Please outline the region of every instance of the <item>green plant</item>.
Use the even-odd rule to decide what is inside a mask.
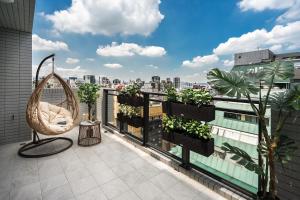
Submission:
[[[80,86],[78,91],[78,95],[81,103],[86,103],[88,106],[88,119],[91,120],[91,111],[92,105],[96,103],[97,99],[99,96],[98,91],[100,90],[100,86],[99,86],[95,84],[89,83],[85,83],[81,85]]]
[[[177,93],[176,89],[172,86],[170,86],[165,88],[165,90],[167,98],[167,101],[176,102],[181,102],[185,104],[191,104],[196,105],[199,107],[201,107],[203,105],[208,105],[211,103],[212,99],[212,95],[205,89],[185,89],[183,90],[179,93]]]
[[[167,101],[176,102],[178,98],[178,95],[176,90],[175,87],[174,87],[170,85],[169,85],[165,87],[165,92],[167,96]]]
[[[291,114],[293,112],[300,109],[300,87],[299,85],[288,91],[272,94],[271,93],[275,80],[292,78],[294,70],[293,63],[286,61],[275,61],[265,66],[262,72],[258,73],[255,79],[250,79],[246,73],[234,72],[227,72],[216,69],[211,70],[208,74],[208,78],[212,87],[220,93],[220,94],[239,98],[243,97],[247,98],[259,121],[260,127],[260,134],[262,135],[262,139],[258,147],[258,152],[265,159],[261,159],[262,165],[255,164],[248,154],[242,150],[229,144],[225,143],[222,148],[227,152],[234,154],[231,158],[249,170],[254,171],[260,175],[261,188],[258,190],[263,193],[262,199],[275,199],[277,190],[275,161],[282,163],[282,165],[288,162],[292,157],[297,148],[294,141],[287,136],[282,134],[282,129],[286,121]],[[267,127],[267,123],[265,115],[268,106],[277,111],[277,121],[273,132],[269,134]],[[266,95],[262,98],[259,94],[259,106],[253,102],[253,95],[257,95],[260,90],[260,86],[256,83],[263,81],[268,87]]]
[[[141,85],[137,83],[134,83],[129,85],[125,87],[124,87],[119,91],[120,93],[120,95],[124,95],[125,97],[127,95],[132,97],[137,96],[139,96],[141,93]]]
[[[193,138],[200,139],[211,139],[211,131],[210,126],[206,124],[201,124],[203,123],[193,120],[188,120],[178,117],[172,117],[164,116],[162,122],[163,126],[163,130],[168,133],[170,133],[173,131],[185,132],[184,133],[184,134]]]
[[[124,115],[130,117],[128,118],[136,117],[141,115],[141,109],[140,107],[136,107],[123,104],[120,104],[119,110],[121,114],[122,113]]]
[[[180,95],[181,99],[182,102],[186,104],[193,104],[198,106],[199,107],[203,105],[209,105],[212,100],[212,95],[205,89],[186,89],[182,91]]]

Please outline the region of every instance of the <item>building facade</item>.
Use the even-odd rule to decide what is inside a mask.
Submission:
[[[90,83],[95,84],[96,82],[95,75],[84,75],[83,78],[85,83]]]

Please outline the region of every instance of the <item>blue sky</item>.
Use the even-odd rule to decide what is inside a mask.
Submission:
[[[233,63],[232,58],[234,53],[266,48],[270,48],[275,52],[288,52],[300,50],[300,0],[287,0],[283,1],[275,0],[266,1],[250,0],[228,0],[224,1],[216,0],[118,0],[113,1],[109,0],[38,0],[36,5],[33,34],[33,71],[42,58],[51,53],[56,53],[56,65],[58,73],[65,77],[76,75],[81,78],[83,74],[92,74],[125,80],[141,78],[147,81],[154,75],[160,75],[162,78],[180,76],[182,80],[194,82],[205,82],[206,73],[212,68],[217,67],[230,71]]]

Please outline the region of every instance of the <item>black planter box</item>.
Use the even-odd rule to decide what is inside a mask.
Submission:
[[[118,113],[117,116],[117,118],[120,122],[127,123],[127,124],[136,128],[142,127],[144,123],[143,118],[141,117],[131,117],[131,118],[127,116],[125,116],[121,113]]]
[[[139,107],[144,105],[144,101],[143,97],[137,96],[132,96],[122,95],[118,95],[117,97],[118,103],[123,104],[125,104],[131,106]]]
[[[163,108],[163,112],[170,116],[177,116],[182,117],[186,119],[191,119],[199,121],[203,121],[207,122],[211,121],[215,119],[215,106],[213,105],[204,105],[200,107],[199,107],[195,105],[179,103],[171,102],[165,101],[167,102],[163,102],[162,106]]]
[[[182,133],[179,133],[175,131],[171,133],[162,132],[162,139],[178,145],[182,145],[183,147],[193,151],[197,153],[206,157],[208,157],[214,153],[214,140],[213,138],[209,140],[193,138]]]

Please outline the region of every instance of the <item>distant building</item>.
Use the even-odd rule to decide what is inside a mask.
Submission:
[[[271,50],[267,49],[263,50],[260,50],[248,52],[238,53],[237,52],[234,56],[234,65],[232,69],[232,71],[238,71],[247,72],[251,77],[251,74],[255,75],[258,71],[263,70],[264,66],[269,63],[273,61],[280,60],[288,60],[294,63],[295,69],[295,76],[293,79],[289,80],[275,80],[275,86],[283,89],[285,88],[289,88],[291,83],[300,81],[300,52],[277,54],[273,53]]]
[[[109,78],[105,77],[100,78],[99,76],[99,79],[100,85],[104,85],[105,86],[110,84],[110,82]],[[100,80],[101,78],[101,82]]]
[[[83,78],[85,83],[91,83],[95,84],[96,82],[95,75],[84,75]]]
[[[173,83],[174,81],[174,86],[176,89],[180,89],[180,77],[175,77]]]
[[[69,77],[68,82],[71,88],[72,87],[77,87],[76,83],[77,79],[77,77]]]
[[[120,84],[121,82],[121,80],[119,79],[114,79],[113,82],[114,85]]]
[[[159,83],[160,83],[160,76],[152,76],[152,82]]]
[[[145,83],[145,81],[142,81],[141,78],[137,78],[135,82],[142,87]]]

